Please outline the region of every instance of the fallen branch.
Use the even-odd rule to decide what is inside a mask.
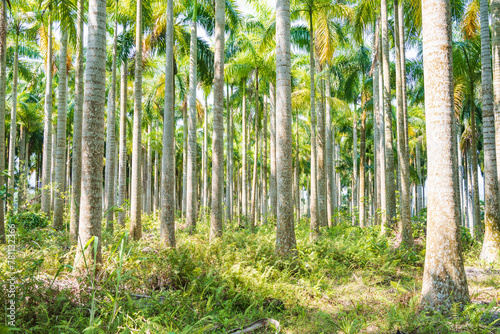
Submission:
[[[228,334],[240,334],[249,333],[254,331],[262,327],[266,327],[270,325],[271,325],[275,328],[277,332],[275,333],[280,333],[280,323],[276,320],[268,318],[264,318],[256,321],[240,329],[235,329],[228,332]]]

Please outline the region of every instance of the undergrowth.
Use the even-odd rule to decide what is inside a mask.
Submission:
[[[413,250],[396,250],[389,239],[380,235],[378,227],[361,228],[343,224],[324,230],[318,242],[309,242],[308,221],[304,218],[296,227],[299,260],[286,261],[274,255],[276,224],[247,229],[227,226],[222,239],[208,243],[208,222],[200,222],[196,234],[190,235],[179,229],[177,249],[166,249],[160,245],[157,218],[149,215],[143,219],[144,238],[137,242],[128,239],[126,231],[117,226],[114,235],[103,233],[103,264],[98,268],[87,268],[87,274],[73,273],[72,268],[76,250],[68,239],[66,230],[59,232],[44,226],[42,217],[25,216],[10,219],[24,220],[28,223],[17,222],[18,229],[16,258],[17,300],[16,326],[22,333],[224,333],[262,318],[273,318],[281,322],[281,333],[395,333],[399,330],[405,333],[493,333],[496,323],[487,317],[495,305],[472,305],[454,309],[446,316],[420,311],[418,301],[425,253],[425,241],[418,243]],[[0,260],[0,304],[7,305],[7,263],[4,257]],[[416,240],[426,238],[418,224],[414,224]],[[274,333],[275,329],[269,328],[260,333]]]

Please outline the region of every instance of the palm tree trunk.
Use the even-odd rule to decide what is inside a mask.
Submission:
[[[495,130],[496,156],[497,166],[497,170],[499,181],[499,189],[500,187],[500,0],[491,0],[490,6],[491,14],[491,27],[492,35],[491,40],[492,44],[493,76],[494,106]]]
[[[28,168],[27,161],[28,163],[26,146],[27,142],[26,128],[22,123],[20,126],[19,155],[19,168],[20,182],[18,186],[19,191],[18,204],[18,208],[22,208],[25,202],[27,193],[27,186],[28,182],[27,173]]]
[[[151,135],[151,126],[149,123],[148,128],[148,138],[146,154],[146,195],[145,193],[146,201],[146,206],[145,208],[146,214],[150,215],[152,211],[152,188],[153,182],[152,184],[153,178],[152,180],[153,175],[152,170],[153,172],[152,163],[152,158]]]
[[[116,91],[116,78],[117,56],[117,43],[118,25],[116,17],[115,20],[113,46],[111,85],[109,90],[108,101],[107,119],[106,150],[105,179],[106,194],[105,197],[105,212],[108,211],[106,218],[107,223],[106,230],[113,233],[113,228],[114,212],[111,208],[115,205],[115,185],[114,181],[115,161],[115,144],[116,140],[115,135]]]
[[[326,123],[326,152],[325,157],[326,161],[327,197],[327,221],[328,227],[332,227],[333,225],[332,219],[334,210],[334,191],[333,168],[333,156],[332,133],[331,108],[330,97],[331,99],[331,77],[329,71],[328,65],[327,64],[326,74],[327,72],[326,89],[326,115],[325,119]]]
[[[270,198],[271,214],[275,219],[277,216],[277,204],[276,181],[276,97],[274,84],[271,81],[269,84],[270,106],[270,171],[269,184]]]
[[[49,184],[50,184],[51,173],[52,139],[52,63],[52,21],[49,13],[48,32],[48,48],[46,64],[46,76],[45,99],[44,133],[43,154],[42,181],[41,211],[48,215],[50,211],[51,201],[51,192]]]
[[[12,102],[11,120],[10,127],[9,154],[8,172],[9,172],[8,188],[14,196],[14,182],[15,168],[14,164],[15,160],[15,147],[17,135],[17,126],[16,122],[17,106],[17,90],[18,76],[19,40],[19,35],[20,34],[16,33],[15,40],[13,69],[12,88],[11,98]]]
[[[223,206],[224,174],[224,123],[223,119],[224,103],[224,44],[225,22],[225,0],[217,0],[215,3],[215,41],[214,66],[214,102],[213,119],[212,176],[212,193],[211,218],[210,239],[212,240],[222,235],[223,223]]]
[[[174,111],[175,104],[174,85],[174,25],[173,0],[167,0],[166,50],[165,81],[173,84],[171,85],[165,85],[165,96],[164,119],[163,134],[161,191],[161,217],[160,234],[162,244],[169,247],[175,247],[176,243],[175,238],[175,160]]]
[[[356,224],[356,212],[358,200],[358,186],[357,188],[358,182],[358,161],[357,163],[358,155],[357,130],[357,124],[356,103],[353,107],[354,111],[353,116],[354,117],[352,129],[353,129],[353,153],[352,159],[353,163],[352,182],[352,186],[351,209],[352,223],[354,227]]]
[[[207,96],[206,99],[204,117],[204,135],[202,155],[203,190],[203,209],[205,213],[209,209],[207,208],[208,202],[208,161],[207,157],[208,145],[208,107]]]
[[[258,173],[257,175],[258,161],[259,146],[260,124],[260,119],[259,98],[258,89],[259,91],[258,79],[259,81],[258,72],[258,67],[255,73],[255,106],[256,110],[255,115],[255,135],[254,156],[253,175],[252,184],[251,213],[251,227],[254,227],[258,221],[258,214],[256,209],[257,199]]]
[[[67,55],[68,33],[63,30],[61,38],[61,43],[59,65],[58,105],[57,132],[56,145],[54,148],[56,153],[55,174],[55,194],[53,223],[53,227],[57,230],[63,229],[64,217],[64,187],[65,181],[66,151],[66,136],[67,102]]]
[[[423,47],[426,123],[428,147],[428,173],[429,177],[428,190],[429,202],[427,228],[426,254],[422,287],[422,302],[425,306],[439,310],[449,310],[453,303],[467,303],[469,299],[467,281],[464,269],[461,248],[459,207],[456,160],[457,150],[455,135],[453,96],[452,52],[450,3],[442,0],[423,0],[422,5],[423,35]]]
[[[135,70],[134,93],[134,106],[133,129],[132,156],[131,201],[130,234],[133,240],[139,240],[142,234],[141,217],[142,183],[141,171],[142,149],[141,129],[142,123],[142,3],[138,1],[136,11],[136,49]]]
[[[381,208],[381,174],[383,173],[382,166],[383,152],[381,136],[381,132],[383,127],[382,122],[380,97],[379,77],[380,73],[379,72],[380,66],[379,64],[380,54],[378,46],[379,44],[379,19],[375,23],[374,47],[376,48],[374,56],[373,75],[373,107],[374,121],[373,119],[374,146],[373,150],[374,154],[374,195],[375,199],[374,204],[374,225],[378,225],[380,222],[378,213]]]
[[[360,137],[360,158],[359,187],[360,191],[359,210],[359,224],[362,228],[366,226],[366,214],[365,210],[366,204],[369,200],[365,197],[366,187],[365,182],[366,178],[365,174],[366,146],[366,112],[364,109],[361,116]]]
[[[263,123],[262,143],[263,147],[263,157],[262,168],[261,170],[263,174],[261,178],[263,185],[262,198],[263,196],[262,203],[262,210],[263,224],[267,226],[268,206],[268,202],[267,179],[268,181],[267,174],[268,176],[267,167],[267,163],[268,159],[267,154],[267,139],[268,135],[267,130],[268,125],[267,124],[267,102],[265,96],[264,98]]]
[[[126,214],[124,206],[127,194],[127,151],[126,142],[127,132],[126,130],[127,122],[127,62],[125,58],[121,65],[120,102],[120,120],[119,143],[119,151],[118,190],[118,205],[122,210],[118,212],[118,224],[123,227],[125,226],[125,216]]]
[[[248,187],[247,180],[247,144],[248,139],[247,132],[247,127],[246,98],[246,78],[243,82],[242,120],[242,147],[243,151],[242,156],[242,183],[241,181],[242,198],[241,202],[242,206],[242,213],[243,219],[245,224],[247,224],[248,214],[247,208],[248,196],[247,185]]]
[[[188,151],[188,124],[187,107],[183,107],[183,166],[182,195],[182,213],[184,218],[186,214],[187,194],[187,163],[188,157],[187,159]]]
[[[82,146],[82,124],[83,102],[84,98],[83,94],[84,90],[83,83],[84,79],[83,36],[84,32],[83,19],[84,4],[83,0],[78,0],[77,29],[76,57],[75,92],[74,118],[73,116],[73,142],[72,146],[73,150],[72,169],[71,205],[70,218],[70,239],[76,243],[78,232],[81,190],[81,174],[82,162],[81,158]]]
[[[297,255],[294,225],[293,204],[291,200],[292,192],[292,132],[291,121],[292,117],[291,100],[291,66],[290,43],[290,4],[289,0],[277,0],[276,7],[276,74],[277,92],[276,115],[276,132],[277,136],[276,149],[277,193],[278,202],[277,205],[278,210],[276,240],[276,254],[284,258]]]
[[[5,167],[5,114],[6,84],[6,59],[7,43],[6,39],[7,35],[7,27],[6,0],[1,0],[0,25],[0,171],[4,171]],[[0,244],[5,244],[6,242],[5,229],[4,208],[5,202],[0,198]],[[4,177],[2,173],[0,173],[0,187],[3,187],[5,183]]]
[[[383,211],[381,233],[388,233],[392,227],[394,218],[396,213],[394,163],[393,152],[392,129],[391,93],[390,84],[389,52],[388,31],[387,4],[386,0],[381,0],[381,16],[382,48],[383,88],[384,110],[385,136],[385,190],[386,206]]]
[[[226,188],[227,186],[226,195],[226,220],[230,226],[232,221],[233,207],[233,195],[234,191],[233,186],[233,122],[230,101],[229,89],[229,85],[226,85],[227,99],[226,97],[227,115],[227,156],[226,169],[227,179]]]
[[[326,183],[327,176],[325,159],[326,153],[326,136],[325,123],[324,92],[324,79],[321,75],[318,85],[318,89],[320,94],[320,100],[318,104],[317,121],[317,178],[318,200],[318,217],[320,226],[328,226],[327,219],[327,181]],[[317,61],[317,68],[321,73],[322,67]]]
[[[485,231],[483,245],[480,258],[484,261],[490,263],[498,260],[500,252],[500,218],[499,195],[495,141],[494,113],[493,108],[493,90],[491,60],[490,38],[488,4],[488,0],[480,0],[481,33],[482,95],[483,127],[484,151],[485,196]]]
[[[478,170],[478,154],[477,152],[476,127],[475,104],[472,101],[471,108],[471,150],[472,176],[473,188],[474,212],[473,210],[475,224],[472,233],[476,240],[480,240],[483,234],[483,230],[480,215],[479,191]],[[471,89],[471,92],[474,92],[474,89]]]
[[[104,116],[106,69],[106,0],[89,0],[88,42],[86,62],[87,66],[85,81],[82,138],[82,193],[80,207],[79,242],[78,242],[74,268],[84,269],[86,265],[94,263],[94,258],[97,263],[102,263],[101,248],[101,230],[102,208],[101,192],[102,186],[102,172],[104,144]],[[96,251],[94,254],[94,244],[89,246],[86,250],[82,248],[95,236],[97,244]],[[85,259],[80,254],[85,251]]]
[[[423,201],[422,182],[421,161],[421,153],[422,141],[422,137],[419,137],[419,138],[416,145],[416,167],[418,180],[417,187],[417,213],[420,213],[420,209],[421,211],[423,207]]]
[[[314,47],[314,35],[313,31],[312,8],[309,11],[309,27],[310,49],[310,96],[311,118],[311,188],[310,209],[311,213],[310,228],[310,240],[312,241],[317,240],[319,234],[320,220],[319,222],[317,202],[318,201],[317,186],[317,153],[316,124],[315,101],[315,70]]]
[[[197,162],[196,115],[197,115],[196,104],[197,70],[197,0],[194,0],[194,11],[191,26],[190,55],[189,84],[188,127],[188,141],[187,164],[187,169],[186,220],[187,229],[192,233],[196,229],[197,217]]]
[[[413,246],[413,240],[411,228],[411,220],[410,203],[411,199],[410,190],[410,179],[409,158],[408,147],[406,143],[407,124],[403,96],[403,83],[406,79],[403,75],[402,64],[404,64],[401,53],[401,44],[404,44],[403,31],[398,31],[404,27],[398,22],[404,18],[400,16],[401,11],[399,7],[404,6],[397,0],[395,0],[394,32],[396,45],[395,49],[396,59],[396,88],[397,110],[397,141],[398,163],[401,179],[400,206],[400,220],[398,224],[398,243],[404,247],[409,248]]]
[[[296,126],[296,134],[295,139],[296,143],[295,158],[295,173],[294,177],[296,188],[296,214],[297,224],[301,223],[300,222],[300,182],[299,155],[299,142],[298,113],[297,111]]]

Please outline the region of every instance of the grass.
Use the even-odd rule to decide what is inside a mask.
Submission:
[[[483,272],[469,278],[471,298],[488,302],[454,309],[446,316],[419,311],[419,296],[425,251],[425,240],[412,251],[401,251],[393,248],[389,239],[379,236],[379,227],[359,228],[345,224],[322,230],[320,241],[309,243],[308,222],[305,218],[296,227],[299,261],[288,262],[274,256],[275,225],[271,220],[268,225],[250,230],[227,226],[223,238],[213,243],[208,242],[209,223],[200,222],[196,234],[190,235],[179,229],[177,250],[163,249],[159,242],[158,220],[153,216],[143,216],[144,237],[138,242],[128,240],[126,231],[118,229],[114,235],[103,234],[103,264],[97,275],[74,275],[71,270],[76,251],[65,233],[48,228],[20,228],[17,243],[17,326],[21,333],[203,333],[224,333],[262,318],[272,318],[280,321],[282,333],[395,333],[399,330],[405,333],[498,333],[494,318],[488,317],[497,303],[500,279],[494,272]],[[472,243],[466,247],[468,266],[480,267],[475,261],[480,245]],[[0,281],[5,284],[7,267],[6,258],[0,258]],[[2,287],[0,294],[0,304],[7,305],[7,295]],[[422,240],[422,226],[416,223],[415,236]],[[258,333],[276,333],[272,327]]]

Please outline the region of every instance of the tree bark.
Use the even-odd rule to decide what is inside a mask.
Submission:
[[[54,185],[55,191],[54,193],[55,197],[54,207],[53,226],[56,230],[62,230],[64,222],[64,192],[65,178],[66,156],[66,137],[67,103],[67,59],[68,33],[63,30],[61,38],[61,43],[59,65],[58,105],[57,120],[57,133],[55,150],[56,154],[55,173],[56,177]]]
[[[259,96],[258,89],[259,91],[258,79],[259,81],[258,72],[258,67],[255,72],[255,114],[254,121],[255,133],[254,156],[253,174],[252,183],[251,213],[251,227],[254,227],[257,223],[259,219],[258,214],[258,210],[256,210],[257,202],[257,198],[258,176],[257,172],[258,166],[259,140],[260,132],[260,117]]]
[[[493,90],[491,60],[489,20],[488,0],[480,0],[481,37],[482,97],[483,126],[484,156],[485,194],[485,231],[482,251],[480,257],[484,261],[490,263],[498,260],[500,252],[500,220],[499,193],[495,141],[494,113],[493,108]],[[495,96],[495,100],[500,100],[500,96]]]
[[[12,102],[11,117],[10,129],[9,152],[9,156],[8,171],[9,175],[8,184],[8,188],[12,195],[12,201],[13,199],[15,182],[15,168],[14,164],[15,160],[15,151],[17,135],[17,125],[16,121],[17,111],[17,91],[18,77],[19,39],[19,34],[20,33],[16,32],[15,40],[14,53],[13,73],[12,84],[12,89],[11,98]]]
[[[271,209],[270,212],[272,217],[277,218],[277,204],[276,181],[276,100],[275,87],[272,81],[269,84],[270,106],[270,175],[269,180],[270,202]]]
[[[320,98],[318,105],[317,118],[317,183],[318,205],[318,218],[320,226],[328,226],[327,219],[327,176],[325,159],[326,141],[325,119],[324,96],[324,77],[321,75],[319,80],[318,87]],[[320,73],[323,69],[318,60],[317,65]]]
[[[6,87],[6,59],[7,43],[6,39],[7,35],[7,27],[6,0],[1,0],[0,25],[0,171],[4,171],[5,167],[5,113]],[[0,201],[0,244],[6,244],[5,222],[4,215],[5,213],[4,208],[5,204],[2,198]],[[3,187],[5,183],[4,177],[2,173],[0,173],[0,187]]]
[[[48,215],[50,211],[51,201],[50,179],[51,177],[52,135],[52,22],[49,12],[48,33],[48,47],[46,65],[46,76],[45,99],[44,133],[43,154],[42,181],[41,211]]]
[[[105,95],[106,67],[106,0],[89,0],[88,43],[87,49],[83,115],[82,142],[82,189],[80,209],[79,240],[77,247],[74,267],[83,270],[86,266],[95,262],[102,263],[101,246],[102,192],[102,175],[104,143],[104,117]],[[95,237],[94,242],[85,249],[83,248],[90,240]],[[85,261],[81,254],[85,253]],[[93,247],[97,241],[97,248]]]
[[[142,128],[141,130],[142,122],[142,3],[138,1],[136,9],[136,47],[135,70],[134,93],[134,109],[133,126],[132,159],[131,199],[130,234],[133,240],[140,240],[142,233],[141,215],[142,189],[141,165],[142,155]]]
[[[426,253],[422,290],[422,304],[427,307],[442,311],[449,311],[453,303],[467,303],[469,299],[467,281],[464,269],[460,235],[460,220],[456,162],[457,148],[455,138],[453,88],[451,27],[451,17],[450,2],[443,0],[422,0],[424,78],[425,94],[426,126],[428,146],[428,194],[429,200],[427,230]]]
[[[126,208],[124,207],[127,194],[127,151],[126,142],[127,132],[126,128],[127,124],[127,88],[128,84],[127,79],[127,60],[125,59],[121,65],[120,102],[120,120],[119,143],[119,157],[118,184],[118,206],[122,209],[118,213],[118,224],[123,227],[125,227],[125,222]]]
[[[223,223],[223,206],[224,174],[224,126],[223,122],[224,100],[224,44],[225,22],[225,0],[217,0],[215,3],[215,42],[214,65],[214,87],[213,133],[212,150],[212,191],[211,218],[210,239],[212,240],[222,235]]]
[[[278,210],[276,240],[276,255],[283,257],[292,257],[297,255],[296,243],[294,227],[293,207],[292,198],[292,134],[291,121],[292,114],[291,101],[291,66],[290,43],[290,4],[289,0],[278,0],[276,4],[276,74],[277,92],[276,115],[276,128],[277,140],[276,145]]]

